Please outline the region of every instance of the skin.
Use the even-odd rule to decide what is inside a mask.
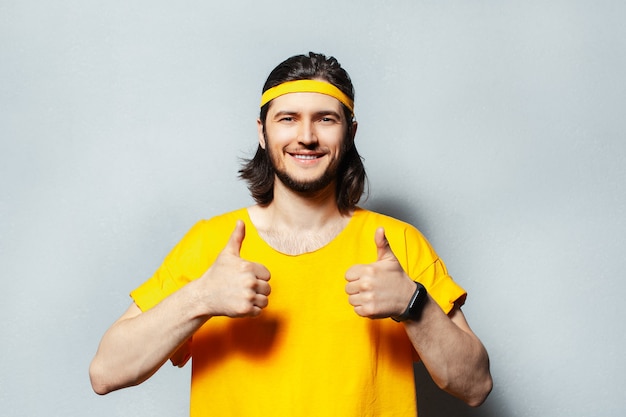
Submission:
[[[232,318],[257,316],[268,304],[268,296],[271,291],[269,283],[270,273],[263,265],[247,261],[238,256],[245,234],[244,222],[239,221],[228,242],[211,267],[198,279],[193,281],[165,299],[153,308],[143,313],[134,302],[126,311],[105,333],[90,367],[90,376],[92,387],[97,394],[104,394],[122,388],[139,384],[147,379],[171,356],[175,364],[183,365],[187,348],[186,341],[212,316],[227,316]]]
[[[344,140],[353,140],[354,136],[346,138],[347,125],[339,101],[326,95],[315,93],[292,93],[274,99],[270,104],[264,131],[262,122],[257,120],[260,145],[269,152],[276,168],[281,174],[274,186],[274,200],[267,207],[253,206],[248,209],[251,220],[263,238],[276,249],[285,253],[296,254],[323,246],[345,227],[352,214],[342,215],[336,206],[334,177],[326,174],[334,172],[341,158]],[[246,233],[243,222],[238,222],[227,244],[214,263],[204,274],[144,313],[134,304],[114,323],[104,335],[90,368],[90,375],[93,389],[100,394],[140,383],[150,377],[170,357],[175,364],[184,364],[188,351],[186,341],[212,316],[244,317],[260,315],[270,300],[270,272],[263,265],[244,260],[238,255]],[[485,400],[492,387],[488,355],[482,344],[470,328],[460,308],[456,308],[447,316],[431,298],[427,297],[420,320],[404,322],[407,334],[424,364],[438,386],[472,406],[477,406]],[[403,270],[388,243],[383,229],[379,228],[372,238],[378,250],[377,262],[365,265],[354,265],[345,273],[347,300],[358,315],[368,319],[385,319],[403,313],[416,287]],[[356,123],[351,131],[356,133]]]
[[[274,100],[266,120],[266,129],[267,135],[263,135],[262,122],[258,120],[260,146],[267,150],[280,179],[279,183],[296,192],[311,197],[318,191],[331,190],[330,184],[334,181],[342,154],[346,123],[341,107],[337,108],[337,100],[324,94],[306,93],[292,93]],[[271,143],[267,143],[267,137],[271,137]],[[298,137],[297,143],[292,139]],[[311,106],[312,111],[306,107]]]
[[[477,406],[483,403],[492,388],[492,380],[489,369],[489,360],[486,350],[478,338],[471,330],[460,308],[456,306],[449,315],[445,314],[432,298],[427,296],[419,321],[404,321],[405,329],[413,345],[434,381],[440,388],[461,399],[471,406]],[[367,265],[355,265],[346,272],[346,291],[349,295],[349,301],[358,315],[372,319],[391,317],[400,315],[405,309],[415,289],[415,285],[405,272],[388,244],[383,228],[378,228],[374,238],[378,253],[377,261]]]

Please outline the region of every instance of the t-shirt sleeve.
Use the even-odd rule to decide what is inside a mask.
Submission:
[[[438,304],[447,315],[455,305],[461,306],[465,301],[467,294],[465,290],[455,282],[448,273],[445,265],[439,257],[426,239],[418,230],[411,226],[409,226],[404,230],[405,252],[404,269],[410,277],[424,286],[430,295]]]
[[[198,221],[167,256],[164,261],[151,278],[130,293],[131,297],[141,310],[145,312],[155,306],[161,301],[181,288],[192,280],[199,278],[213,262],[216,256],[215,252],[212,247],[211,240],[206,238],[208,231],[208,221]]]

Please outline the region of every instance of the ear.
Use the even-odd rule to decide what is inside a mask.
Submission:
[[[259,144],[261,148],[265,149],[266,146],[265,137],[263,130],[263,124],[260,119],[257,119],[257,127]]]
[[[351,141],[354,142],[358,126],[358,122],[355,120],[354,120],[350,123],[352,123],[351,130]]]

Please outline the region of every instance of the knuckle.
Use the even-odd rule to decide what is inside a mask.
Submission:
[[[251,263],[247,261],[243,260],[241,260],[238,266],[239,271],[242,272],[247,273],[252,272],[252,270],[253,268]]]
[[[374,265],[370,264],[365,266],[364,265],[363,274],[363,275],[367,276],[371,276],[374,275],[376,269]]]
[[[256,292],[250,289],[250,290],[245,291],[243,295],[243,299],[246,303],[250,304],[253,303],[254,300],[256,296]]]
[[[377,315],[378,310],[374,304],[371,304],[364,306],[364,314],[368,317],[373,317]]]
[[[248,289],[252,291],[256,286],[256,280],[253,275],[252,277],[250,274],[246,274],[243,280],[243,284],[244,288]]]
[[[252,308],[252,304],[248,303],[240,303],[235,307],[234,311],[236,316],[244,316],[249,314]]]

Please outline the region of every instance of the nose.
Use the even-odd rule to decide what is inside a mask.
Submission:
[[[300,126],[299,133],[298,141],[304,145],[309,146],[313,144],[317,144],[318,140],[315,131],[314,125],[312,121],[303,121]]]

